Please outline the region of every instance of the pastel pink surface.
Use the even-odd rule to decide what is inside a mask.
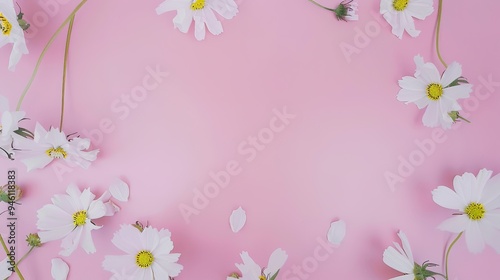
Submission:
[[[92,138],[94,148],[100,148],[98,160],[87,170],[75,168],[59,176],[54,165],[28,173],[20,162],[0,161],[2,175],[9,168],[18,168],[18,182],[26,191],[18,210],[18,257],[28,250],[23,241],[27,234],[36,231],[36,211],[72,183],[101,195],[117,176],[131,185],[130,201],[117,203],[122,210],[113,217],[96,220],[103,228],[92,234],[98,252],[89,256],[80,249],[69,257],[62,257],[70,266],[69,279],[107,279],[112,275],[101,268],[104,256],[121,254],[109,241],[122,224],[138,221],[170,230],[183,270],[178,279],[223,279],[237,268],[233,264],[241,261],[239,253],[246,250],[260,265],[265,265],[271,252],[280,246],[290,256],[277,279],[386,279],[400,275],[382,262],[383,249],[398,240],[396,233],[400,228],[408,235],[416,261],[442,263],[444,247],[453,236],[437,229],[437,225],[453,213],[432,202],[431,191],[439,185],[452,186],[453,176],[468,172],[477,173],[482,167],[500,173],[498,120],[500,116],[498,38],[499,32],[495,27],[499,3],[483,0],[480,12],[471,13],[469,0],[445,1],[442,25],[442,52],[447,63],[456,60],[463,65],[463,75],[475,86],[471,101],[461,103],[473,123],[460,125],[432,141],[434,130],[421,125],[422,111],[396,100],[399,78],[414,74],[413,57],[418,54],[439,66],[433,41],[436,12],[423,21],[416,20],[416,28],[422,31],[418,38],[396,39],[378,11],[380,1],[360,1],[360,20],[356,22],[337,22],[332,14],[305,1],[238,0],[240,13],[231,20],[223,20],[224,33],[216,37],[208,33],[204,42],[196,42],[192,29],[185,35],[172,27],[173,12],[157,16],[154,10],[162,1],[88,1],[77,15],[71,43],[64,131]],[[64,30],[48,52],[22,107],[30,119],[24,122],[32,129],[36,120],[46,127],[59,125],[60,93]],[[28,43],[30,54],[22,58],[15,72],[6,71],[11,46],[0,48],[0,94],[8,97],[14,107],[46,42],[77,3],[58,4],[44,27],[35,24]],[[478,256],[468,252],[463,239],[453,249],[450,261],[451,279],[498,279],[500,256],[489,247]],[[193,198],[214,180],[209,174],[225,170],[228,163],[237,164],[239,172],[187,221],[179,210],[182,205],[193,207]],[[61,241],[54,241],[36,250],[20,266],[26,279],[50,279],[50,260],[58,256]],[[331,222],[337,219],[346,220],[348,234],[340,247],[327,250],[321,246]],[[261,148],[250,148],[250,137],[266,134],[278,110],[294,115]],[[247,211],[247,224],[238,234],[232,233],[228,216],[240,205]],[[155,69],[168,74],[156,78],[157,85],[139,98],[127,100]],[[414,169],[391,188],[384,177],[389,172],[397,174],[402,160],[415,162]],[[43,4],[20,1],[27,19],[43,12]],[[340,47],[347,43],[360,51],[347,57]],[[418,143],[430,143],[428,154],[419,151]],[[360,43],[361,32],[370,34],[366,43]],[[321,2],[330,7],[337,3]],[[0,232],[7,235],[6,226]]]

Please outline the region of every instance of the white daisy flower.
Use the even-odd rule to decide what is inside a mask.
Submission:
[[[94,200],[95,196],[88,188],[81,192],[75,184],[70,184],[65,192],[68,194],[56,195],[51,199],[53,204],[47,204],[37,211],[37,227],[40,231],[38,235],[42,243],[62,239],[61,246],[64,249],[59,253],[64,256],[68,256],[76,249],[79,244],[88,253],[93,253],[96,251],[91,234],[92,230],[100,229],[103,226],[98,226],[93,223],[93,220],[100,218],[106,215],[106,206],[101,199]]]
[[[214,10],[225,19],[231,19],[237,14],[238,10],[237,5],[234,0],[167,0],[159,5],[156,10],[158,15],[162,14],[166,12],[176,10],[178,14],[173,18],[174,27],[179,29],[182,33],[187,33],[194,19],[195,25],[195,38],[202,41],[205,37],[205,25],[211,33],[215,35],[219,35],[223,32],[222,23],[215,17]]]
[[[69,141],[64,133],[55,128],[51,128],[48,132],[37,122],[35,129],[34,140],[20,139],[19,146],[23,151],[22,152],[23,157],[22,161],[27,167],[28,171],[45,167],[55,159],[61,159],[65,161],[69,164],[75,164],[85,169],[89,167],[92,161],[94,161],[97,157],[99,150],[87,151],[90,145],[90,140],[77,137],[70,140]]]
[[[271,255],[267,267],[263,268],[256,264],[246,251],[242,252],[241,257],[243,261],[243,264],[235,264],[237,268],[242,272],[242,276],[237,279],[242,280],[267,280],[274,279],[286,261],[288,257],[285,251],[278,247]],[[226,280],[234,280],[234,277],[230,276]]]
[[[415,103],[419,109],[427,107],[422,120],[424,125],[428,127],[435,127],[439,125],[446,129],[451,127],[454,121],[450,115],[451,112],[461,110],[461,107],[456,100],[463,98],[468,98],[472,90],[472,84],[466,84],[452,85],[452,83],[461,77],[462,71],[461,65],[456,62],[451,63],[441,77],[435,65],[431,63],[424,63],[422,56],[418,55],[414,58],[416,66],[415,77],[406,76],[399,80],[399,85],[402,89],[398,92],[397,99],[407,103]]]
[[[177,263],[180,253],[171,253],[174,245],[171,239],[171,232],[165,229],[158,230],[150,226],[139,229],[131,225],[122,225],[120,230],[113,235],[112,243],[126,254],[117,256],[106,256],[103,265],[104,269],[113,273],[113,279],[126,280],[124,279],[137,280],[170,279],[170,277],[174,277],[178,276],[183,268],[183,266]]]
[[[385,264],[394,269],[404,274],[405,275],[395,277],[388,280],[422,280],[430,278],[434,278],[435,275],[440,275],[444,277],[444,275],[428,270],[428,267],[433,267],[438,266],[433,263],[425,262],[421,265],[417,264],[414,260],[412,252],[407,236],[402,231],[398,231],[398,235],[401,239],[402,247],[398,243],[394,242],[394,247],[390,246],[384,251],[383,256],[383,260]]]
[[[439,225],[439,229],[455,233],[459,233],[464,232],[467,246],[470,252],[477,253],[483,251],[485,244],[490,245],[500,254],[500,174],[490,178],[493,172],[482,168],[476,177],[470,173],[465,173],[461,176],[455,176],[453,183],[454,191],[447,187],[441,186],[432,191],[433,200],[440,206],[459,211],[450,218],[446,220]]]
[[[20,25],[19,25],[17,16],[14,7],[14,0],[4,0],[0,2],[0,47],[2,47],[8,43],[13,43],[13,48],[10,56],[8,69],[12,71],[14,70],[22,55],[28,53],[24,36],[24,32]]]
[[[19,129],[18,123],[24,118],[26,112],[16,111],[9,111],[9,103],[7,98],[0,95],[0,154],[1,154],[12,159],[13,152],[13,144],[14,138],[19,137],[16,133]]]
[[[434,11],[433,4],[433,0],[381,0],[380,7],[380,12],[386,20],[392,27],[392,33],[401,39],[405,29],[409,35],[416,38],[420,33],[420,31],[415,29],[413,17],[423,20]]]

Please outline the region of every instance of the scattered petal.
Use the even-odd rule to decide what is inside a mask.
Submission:
[[[242,229],[246,222],[246,212],[241,208],[243,207],[239,207],[238,209],[232,211],[232,213],[230,217],[230,225],[233,232],[236,233],[240,231]]]
[[[330,227],[328,231],[327,237],[329,242],[335,245],[340,245],[342,242],[345,236],[346,232],[346,225],[344,221],[342,220],[337,220],[339,221],[332,222]]]
[[[69,272],[69,268],[68,264],[61,259],[59,258],[55,258],[50,262],[52,263],[51,274],[54,280],[66,280]]]
[[[109,190],[112,196],[116,199],[120,201],[124,202],[128,201],[129,195],[129,187],[125,182],[120,179],[115,179],[115,181],[110,185]]]

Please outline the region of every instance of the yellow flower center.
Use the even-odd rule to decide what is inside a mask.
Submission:
[[[87,217],[87,212],[84,210],[80,211],[79,211],[73,214],[73,222],[75,226],[82,226],[86,223]]]
[[[62,158],[66,158],[67,157],[67,153],[63,148],[59,147],[55,148],[51,148],[46,151],[47,156],[48,156],[54,159],[56,158],[58,159]]]
[[[146,268],[150,266],[151,266],[154,261],[154,257],[152,253],[150,251],[142,250],[136,256],[136,265],[140,267],[141,268]]]
[[[12,25],[7,19],[4,15],[4,14],[0,12],[0,30],[1,30],[3,35],[8,36],[10,35],[12,29]]]
[[[429,99],[434,101],[439,100],[443,93],[443,89],[441,85],[440,84],[432,83],[428,85],[426,90],[427,96]]]
[[[409,1],[410,0],[394,0],[393,2],[393,6],[395,10],[400,12],[406,9],[408,5]]]
[[[475,221],[480,220],[484,217],[485,212],[486,212],[483,204],[474,202],[471,202],[465,209],[464,211],[470,219]]]
[[[205,6],[205,0],[195,0],[191,5],[191,9],[194,11],[203,9]]]
[[[267,280],[267,278],[265,276],[261,275],[260,277],[259,275],[259,280]]]

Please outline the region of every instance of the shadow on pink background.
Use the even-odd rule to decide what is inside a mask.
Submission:
[[[81,188],[89,187],[99,196],[117,176],[131,186],[130,202],[119,204],[122,210],[113,217],[97,220],[105,226],[92,234],[98,252],[90,256],[80,249],[64,260],[70,264],[70,279],[107,279],[112,275],[100,267],[105,255],[120,254],[110,241],[120,224],[141,222],[169,229],[184,270],[176,279],[223,279],[236,269],[240,252],[246,250],[260,264],[265,265],[271,252],[281,246],[290,256],[277,279],[386,279],[400,275],[382,262],[383,250],[397,240],[396,232],[401,229],[408,235],[416,261],[442,263],[444,247],[452,236],[437,229],[437,225],[452,213],[432,202],[431,191],[439,185],[452,186],[453,177],[464,172],[476,173],[483,167],[500,173],[498,121],[500,117],[500,87],[482,84],[486,80],[500,81],[497,10],[500,6],[494,1],[482,1],[480,10],[471,11],[471,1],[445,1],[442,25],[442,52],[447,63],[456,60],[462,64],[465,77],[483,94],[463,106],[473,124],[461,124],[440,137],[439,143],[432,139],[433,130],[420,124],[423,111],[396,100],[399,78],[414,74],[413,57],[417,54],[438,65],[433,41],[436,12],[416,25],[422,32],[420,37],[397,39],[378,13],[379,1],[360,1],[360,22],[337,22],[333,15],[305,1],[239,1],[239,13],[233,20],[223,20],[224,33],[218,36],[208,34],[204,42],[196,42],[192,30],[184,35],[172,27],[173,13],[157,16],[154,9],[161,1],[89,1],[76,16],[70,53],[64,130],[92,138],[93,146],[101,150],[97,161],[87,170],[76,168],[58,172],[53,166],[27,173],[21,162],[0,161],[1,169],[18,168],[18,184],[25,188],[25,195],[18,209],[18,255],[25,253],[24,239],[27,234],[36,231],[36,211],[73,182]],[[36,120],[46,127],[58,126],[64,33],[49,50],[22,107],[29,117],[28,128],[33,128]],[[59,11],[28,40],[30,54],[23,57],[14,73],[7,70],[10,47],[0,48],[0,94],[7,96],[14,107],[47,40],[77,3],[58,5]],[[477,255],[468,252],[463,238],[453,250],[450,261],[451,279],[498,279],[500,257],[490,248]],[[179,209],[183,204],[192,207],[196,193],[213,180],[209,173],[221,172],[229,162],[238,164],[240,172],[230,178],[230,182],[186,220]],[[60,241],[54,241],[36,250],[20,267],[27,279],[50,279],[50,260],[58,256]],[[347,236],[339,248],[327,250],[327,258],[319,261],[313,253],[322,245],[331,221],[342,218],[347,224]],[[397,184],[390,186],[384,177],[387,172],[398,174],[398,167],[420,149],[416,142],[427,143],[429,150]],[[256,148],[250,142],[267,128],[278,110],[294,116]],[[247,225],[237,234],[232,233],[228,223],[230,212],[241,206],[247,211]],[[132,98],[131,93],[149,74],[159,85],[139,98]],[[356,46],[359,33],[370,34],[367,44],[358,45],[359,52],[346,57],[340,46],[347,43]],[[43,4],[20,1],[26,16],[42,10]]]

